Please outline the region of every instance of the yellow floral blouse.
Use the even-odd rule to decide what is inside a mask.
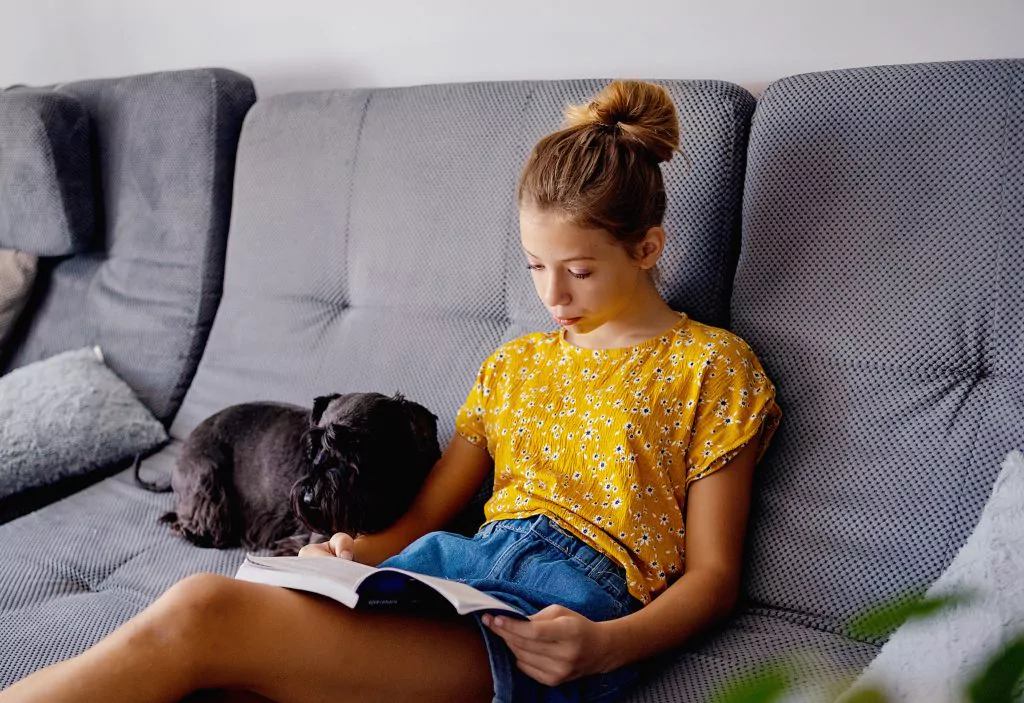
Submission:
[[[565,340],[563,331],[528,334],[501,346],[482,364],[477,380],[456,418],[456,432],[477,446],[486,446],[495,463],[494,492],[484,509],[486,521],[544,514],[624,567],[630,593],[646,604],[683,573],[684,561],[684,509],[688,484],[720,468],[754,437],[760,444],[758,458],[763,454],[781,417],[774,388],[748,344],[733,333],[694,321],[681,312],[678,324],[661,336],[631,347],[608,350],[584,350]]]

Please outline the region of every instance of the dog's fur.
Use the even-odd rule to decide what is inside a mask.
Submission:
[[[354,534],[380,532],[405,512],[440,455],[435,414],[398,394],[390,397],[374,392],[317,397],[311,410],[284,404],[263,402],[234,405],[206,419],[188,436],[172,476],[171,487],[176,493],[176,508],[162,517],[174,531],[199,546],[224,548],[241,545],[250,550],[269,549],[278,554],[293,554],[306,543],[338,531]],[[136,462],[136,480],[148,490],[162,490],[140,478]]]

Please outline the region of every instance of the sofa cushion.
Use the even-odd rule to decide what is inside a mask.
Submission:
[[[99,344],[111,368],[126,381],[160,420],[170,423],[198,363],[220,296],[236,146],[242,120],[255,97],[250,79],[227,70],[203,69],[65,84],[55,93],[87,108],[94,132],[95,165],[101,187],[102,226],[97,240],[88,252],[66,259],[41,261],[33,316],[17,328],[0,361],[0,373],[67,350]]]
[[[158,517],[174,507],[172,493],[150,493],[137,487],[129,470],[95,484],[52,505],[0,526],[4,557],[0,562],[0,629],[3,655],[0,659],[0,689],[44,666],[80,653],[152,602],[154,598],[177,581],[195,572],[206,571],[233,574],[244,555],[241,550],[201,549],[171,534],[167,525],[158,523]],[[151,462],[159,470],[167,470],[177,451],[176,445]]]
[[[98,349],[83,349],[63,353],[15,370],[0,378],[0,500],[17,493],[106,467],[156,448],[168,439],[165,429],[137,399],[131,389],[106,366]]]
[[[440,440],[445,444],[453,433],[454,418],[484,358],[505,339],[554,325],[536,297],[518,242],[515,192],[520,168],[536,140],[560,125],[565,104],[584,101],[605,84],[601,80],[465,84],[282,95],[260,101],[250,114],[240,145],[235,209],[225,274],[225,292],[204,358],[171,432],[182,438],[204,418],[229,404],[263,398],[305,404],[326,391],[401,391],[438,414]],[[724,324],[736,241],[738,188],[752,96],[733,85],[713,81],[665,81],[679,109],[686,159],[676,158],[663,166],[670,200],[665,223],[670,235],[661,267],[669,300],[701,321]]]
[[[36,255],[11,249],[0,249],[0,351],[6,339],[24,308],[30,295],[35,278],[38,262]]]
[[[693,641],[679,651],[669,652],[646,663],[640,686],[624,703],[665,703],[669,702],[698,703],[721,700],[715,696],[772,666],[791,675],[790,691],[781,699],[789,703],[821,703],[834,700],[838,684],[848,681],[878,654],[879,648],[873,644],[852,641],[842,635],[821,631],[780,618],[773,613],[752,608],[738,613],[726,627]],[[724,700],[736,701],[777,699],[735,696]]]
[[[0,92],[0,247],[17,249],[44,256],[62,256],[85,250],[92,242],[94,234],[94,197],[90,127],[87,110],[75,96],[50,90],[19,87]]]
[[[771,84],[760,101],[752,125],[744,199],[744,232],[732,306],[734,329],[757,350],[788,414],[758,475],[752,521],[747,591],[751,600],[783,617],[837,632],[847,620],[871,605],[926,587],[942,573],[973,528],[991,490],[1002,456],[1024,443],[1024,187],[1024,60],[872,67],[791,77]]]

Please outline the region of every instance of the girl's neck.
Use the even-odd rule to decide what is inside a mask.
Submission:
[[[679,313],[671,309],[658,292],[653,283],[645,283],[639,286],[636,294],[620,313],[589,332],[583,333],[569,329],[565,333],[565,340],[575,346],[586,349],[603,350],[627,347],[649,340],[667,331],[679,322]]]

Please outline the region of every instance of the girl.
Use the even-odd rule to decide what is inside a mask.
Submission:
[[[662,88],[642,82],[613,82],[587,105],[568,110],[568,126],[538,142],[524,167],[519,188],[521,243],[538,295],[561,329],[557,332],[530,334],[503,345],[486,360],[456,420],[456,433],[407,514],[385,532],[356,538],[340,533],[300,555],[355,559],[463,580],[532,614],[526,622],[498,617],[418,617],[357,611],[309,594],[202,573],[182,580],[134,618],[82,655],[37,672],[0,694],[0,701],[176,701],[196,691],[213,689],[232,700],[316,701],[610,701],[622,697],[644,659],[682,644],[731,610],[737,598],[753,468],[781,418],[773,387],[750,348],[737,336],[674,312],[657,292],[655,266],[664,247],[665,192],[659,165],[679,148],[675,107]],[[440,531],[471,499],[493,465],[494,485],[484,524],[472,539]]]

